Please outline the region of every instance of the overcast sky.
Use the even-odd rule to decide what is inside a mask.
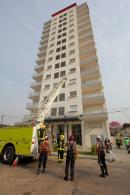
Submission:
[[[29,99],[27,98],[28,94],[31,90],[30,85],[32,81],[32,76],[39,44],[43,25],[47,20],[51,19],[51,14],[75,2],[71,0],[0,0],[0,115],[5,114],[11,117],[3,119],[6,120],[11,121],[15,120],[13,116],[18,115],[20,117],[25,114],[25,107]],[[87,2],[89,6],[95,40],[101,73],[103,82],[107,108],[108,112],[120,110],[123,108],[128,108],[128,111],[109,113],[109,122],[113,120],[121,122],[130,122],[130,0],[88,0]],[[75,1],[78,5],[85,2],[84,0]],[[1,121],[1,115],[0,117],[0,123]]]

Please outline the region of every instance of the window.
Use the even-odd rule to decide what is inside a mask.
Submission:
[[[62,43],[65,43],[66,41],[66,39],[64,39],[63,38]]]
[[[52,65],[48,65],[50,66],[47,66],[47,70],[51,69],[52,67]]]
[[[70,97],[76,97],[77,95],[77,91],[71,91],[70,93]]]
[[[67,35],[65,34],[67,33],[64,33],[63,32],[62,37]]]
[[[74,35],[73,35],[69,37],[69,41],[70,40],[74,38]]]
[[[73,17],[72,19],[69,20],[70,23],[74,21]]]
[[[65,101],[65,93],[61,93],[60,95],[59,93],[59,101]]]
[[[63,21],[67,20],[67,18],[64,18]]]
[[[59,23],[63,22],[61,21],[63,20],[59,20]]]
[[[62,88],[65,88],[65,82],[62,86]]]
[[[70,80],[69,85],[77,84],[76,83],[76,79],[70,79],[69,82]]]
[[[66,62],[64,61],[65,62],[61,62],[61,67],[62,67],[66,66]]]
[[[60,77],[66,76],[65,75],[65,71],[61,71],[60,73]]]
[[[72,14],[68,16],[71,17],[69,18],[73,17],[73,14]]]
[[[47,75],[46,74],[46,79],[50,79],[51,78],[51,74]]]
[[[66,57],[66,53],[62,53],[64,54],[61,54],[61,58],[65,58]]]
[[[56,64],[55,65],[55,69],[59,68],[60,66],[60,64],[58,63]]]
[[[59,41],[58,40],[57,45],[60,45],[61,43],[61,41]]]
[[[58,37],[58,39],[61,38],[61,35],[58,35],[57,39]]]
[[[70,68],[70,73],[76,72],[76,68],[72,68],[71,70]]]
[[[57,47],[56,52],[60,52],[60,48],[58,48]]]
[[[48,59],[48,63],[49,62],[53,60],[53,57],[52,57]]]
[[[54,79],[59,78],[59,72],[55,73],[54,74]]]
[[[69,27],[70,28],[74,26],[74,24],[70,24]]]
[[[51,108],[51,116],[56,116],[57,114],[57,108]]]
[[[66,16],[68,14],[66,13],[63,15]]]
[[[73,42],[71,42],[69,46],[70,47],[74,46],[76,44]]]
[[[64,32],[66,29],[66,27],[64,27],[63,30]]]
[[[56,34],[56,32],[54,32],[50,35],[52,36]]]
[[[50,84],[46,85],[45,84],[45,89],[49,89],[50,88]]]
[[[75,58],[71,59],[70,59],[69,63],[74,63],[75,62]]]
[[[58,33],[62,32],[62,29],[60,29],[59,31],[58,29]]]
[[[60,23],[59,28],[62,27],[62,23],[61,25]]]
[[[65,109],[64,107],[59,107],[58,114],[60,116],[64,115]]]
[[[69,55],[76,53],[75,52],[75,50],[71,50],[69,53]]]
[[[64,26],[68,23],[64,22],[63,25]]]
[[[77,112],[77,105],[71,105],[69,109],[70,112]]]
[[[52,54],[54,51],[55,50],[51,50],[50,49],[49,54]]]
[[[73,13],[73,10],[70,10],[69,13]]]
[[[52,45],[51,43],[49,47],[53,47],[54,45],[54,43],[52,43]]]
[[[56,26],[52,28],[52,31],[56,29]]]
[[[62,50],[65,50],[66,48],[66,46],[62,46]]]
[[[51,41],[55,40],[55,37],[51,38],[50,42]]]
[[[62,18],[62,15],[59,17]]]
[[[55,59],[57,60],[60,59],[60,55],[57,55]]]
[[[57,95],[54,101],[55,102],[59,101],[58,100],[58,96]]]
[[[74,29],[73,29],[69,31],[69,33],[73,33],[74,31]]]

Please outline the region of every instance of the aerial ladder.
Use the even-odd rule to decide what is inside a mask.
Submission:
[[[45,97],[44,96],[36,107],[32,115],[34,123],[33,132],[34,137],[36,135],[38,130],[40,129],[40,125],[38,124],[43,124],[44,122],[45,117],[48,111],[51,107],[55,99],[59,93],[64,83],[66,82],[67,78],[65,77],[63,77],[60,81],[56,83],[56,84],[50,93]]]

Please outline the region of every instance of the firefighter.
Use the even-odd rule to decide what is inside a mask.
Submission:
[[[38,135],[38,143],[40,147],[41,142],[45,139],[46,133],[46,126],[42,123],[39,124]]]
[[[58,157],[58,161],[60,164],[60,134],[58,134],[57,137],[57,145]]]
[[[60,163],[62,163],[64,160],[64,154],[65,144],[64,135],[62,135],[64,134],[60,135],[59,148],[58,161]]]
[[[99,134],[96,138],[97,142],[96,147],[96,151],[98,158],[98,162],[100,166],[101,172],[102,173],[98,176],[102,177],[105,177],[107,175],[108,177],[108,172],[106,163],[105,154],[105,145],[101,139],[101,137]]]
[[[77,159],[77,153],[76,144],[74,140],[74,136],[72,134],[69,138],[69,141],[67,143],[67,149],[66,162],[65,171],[65,175],[64,180],[68,181],[66,180],[68,180],[69,169],[70,167],[70,171],[71,181],[75,180],[74,179],[74,169],[75,159]]]
[[[41,165],[43,165],[43,172],[42,170],[43,174],[45,171],[48,155],[49,154],[50,156],[51,151],[50,150],[48,136],[45,136],[45,138],[40,145],[39,150],[40,151],[39,158],[38,166],[37,175],[40,173]]]

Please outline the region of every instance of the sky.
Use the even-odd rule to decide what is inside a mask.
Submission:
[[[25,107],[28,101],[29,103],[28,95],[31,90],[30,86],[32,81],[32,77],[34,66],[36,65],[35,61],[37,56],[40,39],[41,34],[44,22],[51,19],[51,14],[71,4],[76,2],[78,5],[82,3],[87,2],[90,10],[90,14],[96,46],[99,64],[103,83],[109,122],[115,120],[121,122],[121,123],[130,122],[130,52],[130,10],[129,12],[130,4],[130,0],[86,0],[78,0],[76,1],[68,0],[0,0],[0,124],[4,113],[4,123],[10,123],[13,121],[20,121],[26,112]]]

